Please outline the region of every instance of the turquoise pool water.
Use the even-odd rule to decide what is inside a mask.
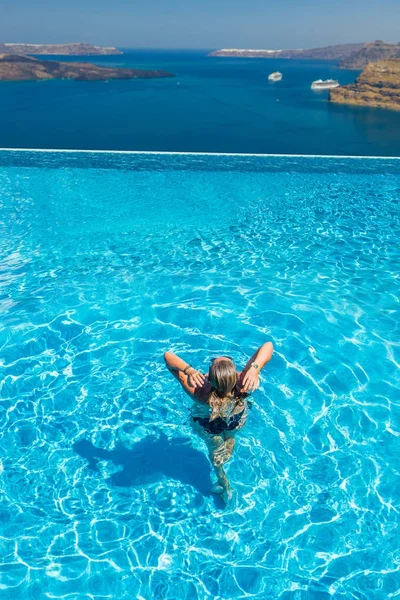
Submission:
[[[287,600],[386,599],[400,595],[399,484],[400,416],[400,305],[399,300],[400,160],[136,154],[0,152],[0,471],[0,595],[3,600],[40,598],[157,600],[266,598]],[[163,367],[162,353],[170,348],[204,370],[209,357],[222,352],[234,357],[240,366],[265,339],[274,341],[276,352],[266,371],[228,473],[236,492],[233,503],[225,509],[210,493],[211,471],[202,442],[193,436],[188,423],[189,401]]]

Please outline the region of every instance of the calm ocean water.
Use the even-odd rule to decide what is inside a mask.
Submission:
[[[0,147],[147,150],[360,155],[400,155],[400,113],[374,109],[356,108],[330,105],[327,101],[328,92],[311,92],[310,85],[314,79],[333,77],[344,83],[353,82],[358,72],[338,71],[333,63],[250,59],[208,58],[207,52],[137,51],[127,50],[124,55],[88,59],[100,65],[108,65],[166,69],[176,74],[175,79],[96,82],[60,81],[0,84]],[[267,81],[268,73],[278,69],[285,76],[281,83],[272,84]]]
[[[400,423],[400,279],[400,160],[63,153],[0,152],[0,600],[37,600],[56,598],[72,600],[389,600],[400,595],[399,481]],[[162,353],[172,348],[204,371],[211,355],[227,353],[241,365],[267,339],[274,341],[276,351],[253,398],[254,405],[228,470],[235,492],[234,502],[225,509],[211,493],[211,467],[202,442],[193,434],[188,423],[189,400],[164,368]]]

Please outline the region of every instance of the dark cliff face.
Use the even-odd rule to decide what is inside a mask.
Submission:
[[[70,44],[0,44],[0,53],[24,54],[45,55],[50,55],[52,54],[59,55],[118,55],[123,53],[115,47],[107,47],[95,46],[85,43],[72,43]]]
[[[372,63],[367,66],[356,80],[355,84],[343,86],[330,90],[330,101],[336,103],[363,106],[385,108],[396,110],[400,110],[400,59],[390,59]]]
[[[174,75],[166,71],[149,71],[133,69],[100,67],[89,63],[71,63],[48,60],[39,60],[35,58],[22,55],[0,54],[0,81],[16,81],[58,79],[69,79],[87,81],[117,79],[172,77]]]
[[[368,64],[372,62],[377,62],[381,60],[393,58],[400,58],[400,45],[388,44],[377,40],[376,42],[368,44],[363,47],[349,56],[342,59],[339,64],[339,68],[346,69],[353,69],[357,70],[362,69]]]

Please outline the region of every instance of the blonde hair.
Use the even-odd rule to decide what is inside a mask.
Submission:
[[[209,400],[209,404],[212,410],[209,421],[213,421],[217,418],[224,418],[226,415],[226,411],[230,403],[235,396],[234,392],[237,381],[237,372],[235,363],[230,359],[226,357],[222,357],[212,361],[209,371],[209,381],[213,387]]]

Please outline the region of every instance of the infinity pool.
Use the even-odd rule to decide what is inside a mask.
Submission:
[[[88,153],[5,152],[0,152],[0,492],[0,596],[2,600],[53,598],[165,600],[203,599],[384,600],[400,595],[400,278],[400,160],[372,159]],[[188,422],[190,402],[163,367],[162,353],[170,348],[200,369],[207,370],[209,357],[226,353],[242,365],[263,341],[273,340],[276,352],[263,374],[261,389],[254,396],[254,406],[227,471],[236,493],[228,508],[210,493],[212,474],[202,441],[193,436]]]

